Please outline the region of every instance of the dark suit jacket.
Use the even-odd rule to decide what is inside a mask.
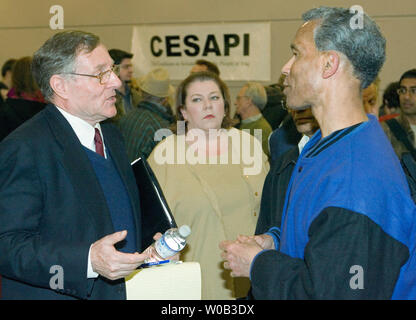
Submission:
[[[268,232],[270,228],[277,227],[280,231],[281,227],[281,222],[284,206],[286,194],[292,173],[299,155],[299,150],[298,146],[294,146],[281,155],[273,162],[267,175],[263,186],[261,202],[260,212],[256,227],[255,234],[258,235]],[[242,300],[254,300],[251,288],[246,297],[242,298]]]
[[[48,105],[45,109],[19,127],[0,144],[0,273],[3,277],[2,282],[2,298],[23,299],[65,299],[70,298],[93,299],[126,299],[124,280],[110,281],[100,276],[95,279],[87,279],[87,266],[89,246],[100,238],[115,232],[103,192],[86,153],[70,125],[54,105]],[[106,146],[109,150],[130,197],[137,231],[137,248],[141,251],[140,232],[141,225],[138,192],[133,173],[125,152],[124,143],[120,134],[111,124],[102,124],[102,130]],[[54,283],[53,275],[57,275],[52,266],[60,266],[64,273],[63,289],[52,290],[50,283]]]
[[[275,227],[281,228],[281,221],[285,200],[286,194],[292,173],[299,155],[299,149],[297,145],[278,157],[276,161],[272,163],[272,164],[264,182],[262,194],[260,212],[256,227],[255,234],[265,234],[270,228]]]

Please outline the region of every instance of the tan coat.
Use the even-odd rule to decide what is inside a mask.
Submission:
[[[158,164],[158,156],[173,146],[175,149],[179,142],[177,135],[171,135],[156,146],[148,160],[155,173],[178,225],[188,224],[191,228],[192,232],[188,240],[188,245],[181,257],[182,261],[197,261],[201,264],[202,278],[202,299],[231,299],[238,297],[245,296],[249,287],[249,280],[240,278],[233,279],[223,267],[219,243],[224,240],[235,240],[239,234],[253,235],[258,217],[263,184],[269,168],[266,156],[262,153],[256,157],[261,163],[261,171],[256,175],[244,174],[243,169],[247,167],[244,163],[236,164],[179,164],[180,160],[176,159],[174,164]],[[261,144],[249,134],[236,129],[229,129],[240,137],[248,138],[251,143]],[[238,150],[238,146],[229,145],[229,152],[235,154]],[[188,151],[190,147],[186,146],[178,152]]]

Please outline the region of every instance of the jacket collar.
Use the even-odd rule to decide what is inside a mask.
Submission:
[[[173,114],[170,108],[162,105],[147,101],[141,101],[139,104],[139,108],[143,108],[157,114],[158,115],[164,119],[170,121],[168,122],[172,122],[174,119]]]
[[[73,185],[76,196],[85,208],[85,212],[90,218],[98,233],[96,236],[100,237],[113,232],[112,223],[108,207],[106,205],[106,201],[100,185],[93,168],[86,153],[72,128],[62,114],[58,111],[54,105],[48,104],[45,110],[45,117],[57,142],[61,148],[62,153],[57,156],[69,178],[71,184]],[[106,147],[110,147],[108,143]]]

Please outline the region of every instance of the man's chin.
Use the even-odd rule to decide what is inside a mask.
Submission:
[[[410,116],[414,116],[416,114],[416,110],[415,106],[403,106],[402,105],[401,110],[404,115]]]
[[[112,104],[109,108],[109,109],[106,113],[106,118],[112,118],[116,116],[117,114],[117,109],[115,105],[116,104]]]

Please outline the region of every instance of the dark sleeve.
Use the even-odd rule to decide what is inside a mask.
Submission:
[[[269,149],[272,163],[276,160],[282,155],[290,149],[298,144],[302,137],[302,134],[297,131],[296,126],[291,116],[287,114],[287,117],[283,120],[282,125],[271,134],[269,141]]]
[[[15,139],[7,138],[0,145],[0,274],[19,281],[44,288],[50,288],[51,272],[51,267],[59,265],[64,270],[71,270],[65,273],[65,289],[55,289],[60,292],[72,294],[79,293],[83,298],[87,293],[86,277],[87,271],[87,263],[89,244],[80,239],[75,239],[71,242],[58,243],[50,239],[54,233],[68,231],[61,229],[52,228],[45,220],[49,220],[50,216],[44,216],[46,196],[34,159],[34,151],[31,147],[31,142],[24,143]],[[44,233],[49,233],[51,237],[46,237]],[[45,224],[50,227],[45,229]],[[59,212],[58,206],[55,211]]]
[[[8,126],[8,122],[6,118],[5,113],[3,109],[1,109],[3,107],[0,103],[0,142],[9,134]]]
[[[380,226],[366,216],[343,208],[329,207],[322,211],[311,224],[308,233],[309,240],[305,248],[303,259],[291,257],[275,250],[265,251],[257,256],[253,262],[251,269],[252,290],[253,296],[257,299],[390,299],[392,295],[401,267],[409,257],[409,251],[406,246],[383,231]]]
[[[263,186],[260,210],[260,212],[256,227],[255,234],[263,234],[269,231],[270,228],[275,227],[280,229],[282,213],[285,201],[285,197],[288,186],[295,163],[295,162],[299,155],[298,147],[296,146],[288,151],[277,159],[271,166],[270,170],[267,175]]]
[[[17,116],[11,107],[5,102],[0,106],[0,142],[15,129],[16,129],[21,122],[22,122]]]

